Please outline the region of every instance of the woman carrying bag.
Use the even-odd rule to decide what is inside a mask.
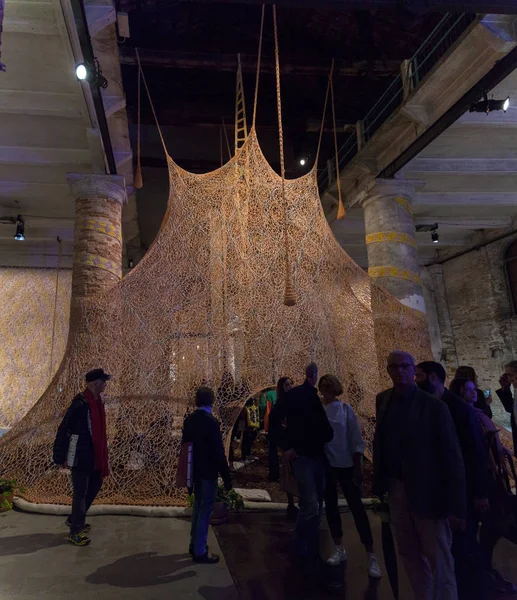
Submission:
[[[349,508],[352,513],[357,530],[367,553],[367,565],[369,576],[373,578],[381,578],[381,571],[374,550],[372,533],[368,517],[362,501],[361,488],[363,477],[362,463],[364,450],[364,444],[357,418],[351,406],[340,401],[338,397],[343,393],[343,387],[338,378],[332,375],[325,375],[320,379],[318,389],[323,398],[323,402],[326,413],[334,432],[333,440],[325,445],[325,451],[328,462],[326,477],[325,502],[328,525],[335,544],[335,551],[327,561],[328,565],[335,566],[346,561],[346,552],[342,544],[343,535],[341,517],[338,506],[338,482],[341,487]]]

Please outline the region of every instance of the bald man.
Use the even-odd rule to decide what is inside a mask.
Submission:
[[[452,535],[451,529],[460,530],[465,528],[466,508],[465,472],[459,443],[450,411],[444,403],[415,385],[415,361],[408,352],[395,351],[387,359],[387,369],[394,387],[377,395],[377,423],[374,441],[374,493],[380,497],[387,493],[392,523],[399,551],[414,593],[415,600],[458,600],[453,558],[451,553]]]

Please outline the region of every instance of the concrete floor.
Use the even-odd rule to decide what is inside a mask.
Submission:
[[[84,548],[77,548],[65,542],[67,532],[63,517],[10,512],[0,514],[0,600],[119,600],[171,600],[197,599],[210,600],[236,600],[238,596],[224,559],[217,565],[195,565],[187,554],[189,539],[189,522],[184,520],[117,516],[95,516],[87,518],[92,526],[92,544]],[[209,544],[212,552],[221,553],[214,533],[210,531]]]

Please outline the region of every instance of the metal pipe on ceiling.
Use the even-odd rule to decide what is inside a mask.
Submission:
[[[106,158],[107,168],[107,173],[113,175],[117,175],[117,169],[106,116],[100,88],[95,84],[90,84],[91,92],[102,141]],[[88,26],[87,18],[83,0],[71,0],[71,4],[84,62],[91,65],[95,63],[95,58]]]

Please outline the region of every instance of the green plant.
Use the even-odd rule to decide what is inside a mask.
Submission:
[[[228,508],[235,510],[239,510],[244,508],[244,501],[241,495],[234,490],[226,491],[223,485],[219,485],[217,493],[216,500],[217,503],[223,503],[228,506]],[[194,494],[190,494],[187,500],[189,508],[192,508],[194,504]]]
[[[4,498],[0,503],[0,511],[7,511],[12,510],[13,506],[13,503],[11,502],[6,498]]]
[[[243,497],[239,494],[233,489],[229,490],[230,491],[225,490],[224,485],[219,485],[217,495],[216,502],[220,502],[226,504],[230,509],[239,510],[244,508],[244,502]]]
[[[13,479],[10,479],[0,478],[0,496],[1,494],[5,494],[7,495],[13,493],[16,487],[17,482]]]

